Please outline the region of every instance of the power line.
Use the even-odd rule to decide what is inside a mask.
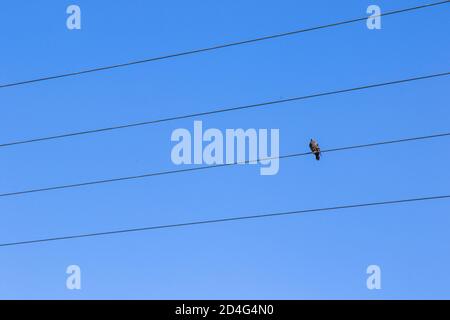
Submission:
[[[5,197],[22,195],[32,193],[44,192],[56,190],[80,187],[93,185],[110,183],[122,181],[140,179],[172,174],[198,171],[208,169],[232,166],[236,165],[247,164],[255,161],[247,160],[246,161],[220,164],[182,169],[157,172],[150,173],[139,175],[100,180],[80,183],[55,186],[37,189],[33,189],[7,193],[0,194],[0,197]],[[401,143],[443,137],[450,136],[450,132],[438,134],[418,137],[407,138],[395,140],[377,142],[373,143],[349,146],[324,150],[321,152],[325,153],[376,146],[390,144]],[[310,155],[312,152],[304,152],[302,153],[297,153],[284,155],[277,157],[260,158],[256,160],[257,162],[279,159],[284,159]]]
[[[93,134],[109,131],[141,126],[150,125],[190,118],[209,115],[255,108],[303,100],[351,92],[404,83],[441,77],[450,75],[450,72],[446,72],[410,78],[402,79],[393,81],[373,84],[326,92],[321,92],[313,94],[285,99],[275,100],[254,104],[235,107],[231,107],[213,110],[204,112],[194,113],[159,119],[134,123],[130,123],[121,125],[76,132],[31,139],[4,143],[0,144],[0,148],[3,147],[40,142],[45,141],[65,138],[82,135]]]
[[[14,246],[64,240],[103,236],[137,232],[150,231],[160,229],[174,228],[208,224],[256,219],[285,216],[297,214],[337,210],[375,206],[389,205],[422,201],[429,201],[433,200],[446,199],[450,198],[450,195],[440,195],[442,196],[437,196],[414,198],[377,202],[373,202],[360,204],[355,204],[331,207],[309,209],[283,212],[269,213],[256,215],[232,217],[212,220],[205,220],[182,223],[175,224],[161,225],[137,228],[102,232],[81,234],[39,239],[16,242],[5,243],[1,243],[0,247]]]
[[[50,76],[11,83],[4,84],[0,85],[0,89],[10,87],[45,81],[69,77],[75,76],[129,66],[174,58],[210,51],[241,45],[259,42],[278,38],[285,37],[317,30],[329,28],[367,20],[367,16],[364,17],[342,21],[329,24],[282,33],[241,41],[229,43],[187,51],[177,53],[168,55],[139,60],[132,61],[124,63],[95,68],[79,71]],[[412,7],[390,11],[385,13],[381,13],[378,17],[398,14],[441,5],[449,2],[448,0]]]

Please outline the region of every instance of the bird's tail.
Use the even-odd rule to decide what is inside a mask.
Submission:
[[[316,152],[318,153],[315,153],[316,160],[320,160],[320,156],[321,156],[320,152]]]

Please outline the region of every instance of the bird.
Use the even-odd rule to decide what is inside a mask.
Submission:
[[[311,139],[309,145],[310,148],[312,153],[315,155],[316,159],[316,160],[320,160],[321,151],[318,142],[313,139]]]

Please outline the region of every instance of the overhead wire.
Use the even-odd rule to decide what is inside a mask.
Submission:
[[[227,163],[181,169],[156,172],[138,175],[114,178],[79,183],[54,186],[42,188],[25,190],[0,194],[0,198],[23,195],[33,193],[37,193],[65,189],[89,186],[94,185],[147,178],[166,175],[191,172],[204,170],[223,167],[227,167],[237,165],[246,164],[263,161],[268,161],[278,159],[283,159],[299,157],[308,155],[312,152],[303,152],[301,153],[295,153],[283,155],[276,157],[270,157],[254,159],[251,159],[239,162]],[[322,150],[321,153],[328,153],[346,150],[364,148],[384,145],[431,139],[450,136],[450,132],[417,137],[413,137],[394,140],[382,141],[372,143],[355,145]]]
[[[222,49],[226,48],[269,40],[284,37],[292,36],[298,34],[309,32],[322,29],[330,28],[357,22],[365,21],[369,18],[366,16],[358,18],[346,20],[308,28],[304,28],[292,31],[239,41],[207,47],[160,56],[145,59],[129,61],[129,62],[122,63],[99,67],[78,71],[65,73],[37,78],[22,81],[0,84],[0,89],[11,87],[46,81],[76,76],[119,68],[127,67],[146,63],[169,59]],[[450,1],[447,0],[395,10],[385,12],[378,15],[372,16],[373,18],[387,16],[429,8],[445,4]]]
[[[273,105],[297,101],[327,96],[340,94],[382,87],[429,79],[443,77],[450,75],[450,72],[443,72],[441,73],[429,74],[423,76],[408,78],[385,82],[365,85],[361,86],[331,91],[325,91],[312,94],[284,99],[273,100],[259,103],[218,109],[204,112],[193,113],[158,119],[146,121],[125,124],[114,126],[82,131],[73,132],[43,137],[23,140],[0,143],[0,148],[46,141],[51,140],[67,138],[76,136],[101,133],[103,132],[124,129],[141,126],[153,125],[161,123],[197,117],[210,115],[241,110],[258,108]]]
[[[124,229],[118,230],[70,235],[21,241],[13,242],[0,243],[0,247],[7,247],[23,245],[57,241],[105,236],[148,231],[163,229],[176,228],[200,225],[221,223],[225,222],[240,221],[273,217],[277,217],[308,213],[340,210],[357,208],[392,205],[396,204],[438,200],[450,198],[450,194],[446,195],[413,198],[384,201],[345,205],[330,207],[317,208],[282,212],[276,212],[261,214],[242,216],[229,217],[220,219],[202,220],[182,223],[150,226],[146,227]]]

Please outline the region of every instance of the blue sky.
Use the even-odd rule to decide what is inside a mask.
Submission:
[[[357,209],[93,238],[0,248],[0,298],[53,299],[218,299],[311,299],[450,298],[450,220],[448,200]],[[446,5],[382,19],[382,30],[368,31],[364,22],[239,47],[82,76],[0,90],[0,141],[5,142],[215,109],[448,71],[450,46],[448,39],[450,6]],[[257,166],[240,166],[0,199],[0,243],[65,235],[281,211],[446,194],[450,193],[450,153],[448,137],[433,140],[326,154],[319,163],[312,157],[282,160],[277,176],[261,176]],[[422,4],[426,1],[226,1],[28,1],[3,2],[0,12],[1,53],[0,84],[177,52],[364,16],[368,5],[377,4],[384,11]],[[439,133],[449,131],[449,77],[376,89],[200,118],[206,128],[280,128],[280,154],[308,151],[309,138],[316,137],[323,148],[328,148]],[[0,193],[179,168],[170,161],[172,130],[193,127],[194,118],[163,124],[0,149]],[[66,28],[66,7],[72,3],[82,7],[82,30],[70,31]],[[82,291],[67,290],[65,269],[73,263],[82,269]],[[373,263],[382,269],[382,290],[366,289],[366,268]]]

